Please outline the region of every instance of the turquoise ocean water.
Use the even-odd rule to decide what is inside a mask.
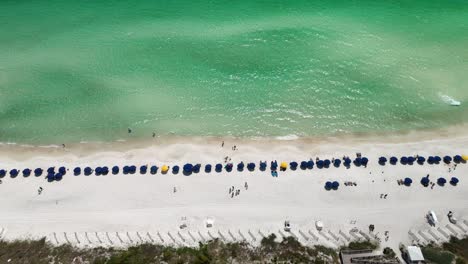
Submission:
[[[276,1],[240,0],[236,1],[206,0],[67,1],[1,0],[0,6],[0,142],[52,143],[73,142],[85,140],[113,140],[125,137],[129,126],[135,137],[150,137],[153,131],[160,135],[205,136],[238,136],[245,137],[294,135],[309,136],[361,132],[388,132],[418,129],[431,129],[468,122],[468,1],[441,0],[427,1],[416,0]],[[445,95],[462,102],[460,107],[450,106]]]

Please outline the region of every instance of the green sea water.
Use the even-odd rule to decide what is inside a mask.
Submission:
[[[392,132],[417,129],[430,129],[466,123],[468,119],[468,1],[440,0],[349,0],[343,1],[285,0],[203,0],[137,0],[131,1],[1,0],[0,8],[0,142],[55,143],[95,140],[114,140],[127,137],[127,127],[133,128],[132,137],[150,137],[154,131],[157,135],[206,136],[272,137],[289,135],[308,136],[363,132]],[[445,95],[462,102],[460,107],[448,105]]]

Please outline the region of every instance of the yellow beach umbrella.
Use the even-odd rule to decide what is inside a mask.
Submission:
[[[161,169],[163,173],[166,173],[169,169],[170,168],[166,165],[163,165]]]
[[[463,155],[461,156],[463,160],[468,161],[468,155]]]
[[[286,162],[282,162],[280,165],[280,166],[282,169],[286,169],[287,167],[287,163]]]

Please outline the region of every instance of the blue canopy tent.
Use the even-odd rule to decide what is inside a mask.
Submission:
[[[14,169],[10,170],[10,176],[12,177],[16,177],[18,175],[19,171],[17,169]]]
[[[225,165],[225,169],[227,172],[231,172],[233,168],[233,164],[231,163],[229,163]]]
[[[55,168],[54,167],[50,167],[47,169],[47,173],[51,173],[55,174]]]
[[[92,169],[90,167],[86,167],[84,170],[84,174],[87,176],[88,176],[92,174]]]
[[[459,181],[458,178],[454,177],[452,177],[450,181],[450,184],[454,185],[454,186],[458,184]]]
[[[158,169],[158,167],[154,165],[152,167],[151,165],[150,172],[152,174],[156,174]]]
[[[247,165],[247,169],[250,171],[254,171],[255,167],[255,163],[248,163]]]
[[[278,165],[276,161],[272,161],[270,167],[272,171],[276,171],[278,167]]]
[[[130,166],[129,167],[129,173],[132,174],[136,173],[136,166],[134,165]]]
[[[406,165],[408,162],[408,158],[406,156],[402,156],[400,159],[400,163],[404,165]]]
[[[443,163],[449,164],[452,160],[453,159],[449,156],[444,156],[443,161],[445,162]]]
[[[241,161],[237,166],[237,170],[241,172],[242,171],[244,170],[244,163]]]
[[[428,164],[434,164],[435,162],[435,158],[433,156],[429,156],[427,160]]]
[[[437,182],[440,186],[446,185],[444,184],[447,182],[445,178],[442,177],[438,179]]]
[[[383,157],[380,157],[378,163],[383,166],[387,162],[387,158]]]
[[[212,169],[212,165],[208,164],[206,165],[205,166],[205,173],[210,173]]]
[[[421,180],[421,184],[426,187],[428,186],[430,181],[428,177],[423,177]]]
[[[307,169],[307,161],[301,161],[300,166],[301,169],[303,170]]]
[[[361,160],[361,162],[363,166],[367,166],[367,165],[369,161],[367,157],[362,157]]]
[[[35,176],[41,176],[43,172],[44,171],[40,168],[36,168],[34,171]]]
[[[140,174],[146,174],[147,172],[147,165],[144,165],[140,166]]]
[[[193,172],[195,173],[199,173],[199,172],[201,168],[201,164],[195,164],[193,167]]]
[[[423,165],[426,160],[424,157],[420,156],[418,156],[417,161],[417,162],[419,165]]]
[[[407,159],[407,161],[409,165],[413,165],[414,161],[415,163],[415,158],[413,156],[409,156]]]
[[[298,163],[294,161],[292,162],[290,162],[289,165],[291,170],[296,170],[298,166]]]
[[[62,173],[60,174],[64,175],[66,174],[66,168],[62,166],[63,167],[60,167],[58,171],[60,172],[58,173]]]
[[[77,176],[81,174],[81,168],[79,167],[75,167],[74,170],[74,175]]]
[[[55,180],[55,176],[54,178],[55,174],[53,173],[48,173],[46,177],[48,182],[51,182]]]
[[[267,163],[265,162],[260,162],[259,168],[261,171],[265,171],[267,167]]]
[[[0,172],[0,178],[2,178],[6,176],[6,171],[3,169],[1,169]]]
[[[112,169],[112,174],[116,175],[117,174],[119,173],[119,167],[117,166],[113,166]]]
[[[54,179],[55,181],[59,181],[62,180],[63,174],[59,172],[54,175]]]
[[[222,164],[219,164],[219,163],[215,165],[215,171],[217,172],[221,172],[222,170],[222,166],[223,168]]]
[[[324,162],[324,164],[323,164],[325,168],[329,168],[329,167],[331,163],[329,159],[325,159]]]
[[[362,159],[358,157],[359,158],[357,158],[353,161],[354,165],[359,167],[360,166],[362,165]]]
[[[435,163],[438,163],[442,161],[440,160],[442,160],[440,156],[434,156]]]
[[[339,186],[339,183],[337,181],[333,181],[332,184],[332,189],[337,190]]]
[[[308,160],[310,161],[307,161],[307,168],[309,169],[313,169],[314,163],[312,160]]]
[[[393,156],[390,158],[390,164],[395,165],[397,164],[398,160],[398,158]]]
[[[404,185],[409,186],[412,184],[412,179],[407,177],[407,178],[404,179]]]
[[[335,168],[336,166],[338,168],[340,166],[341,162],[341,160],[339,159],[335,159],[333,163]]]
[[[326,190],[330,190],[332,187],[332,182],[328,181],[325,183],[325,188]]]
[[[179,172],[179,168],[180,170],[179,166],[176,165],[172,167],[172,173],[174,174],[178,174]]]
[[[456,163],[459,163],[463,161],[462,157],[460,155],[456,155],[453,157],[453,161]]]
[[[189,163],[188,163],[184,165],[183,168],[183,173],[186,174],[191,174],[193,170],[193,165]]]
[[[21,172],[23,172],[23,176],[26,177],[30,176],[31,172],[32,171],[28,168],[25,169]]]
[[[322,169],[324,166],[324,161],[322,160],[318,160],[317,162],[316,160],[316,164],[317,168]]]

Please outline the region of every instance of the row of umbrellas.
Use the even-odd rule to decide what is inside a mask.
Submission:
[[[442,158],[443,157],[437,156],[430,156],[426,159],[425,157],[421,156],[414,157],[412,156],[403,156],[398,159],[397,157],[393,156],[389,158],[390,159],[388,161],[386,157],[383,157],[383,156],[379,158],[378,163],[383,166],[384,165],[389,161],[391,165],[395,165],[399,162],[404,165],[412,165],[415,163],[422,165],[426,162],[429,164],[438,164],[442,161],[447,164],[450,164],[452,161],[456,163],[460,163],[468,161],[468,155],[456,155],[452,157],[447,155]]]
[[[423,186],[427,187],[428,186],[430,182],[429,177],[423,177],[420,182]],[[437,179],[437,184],[441,186],[444,186],[447,182],[447,180],[445,178],[441,177]],[[455,186],[459,183],[459,179],[456,177],[452,177],[449,182],[450,184]],[[413,183],[412,179],[408,177],[403,180],[403,184],[407,186],[409,186]]]

